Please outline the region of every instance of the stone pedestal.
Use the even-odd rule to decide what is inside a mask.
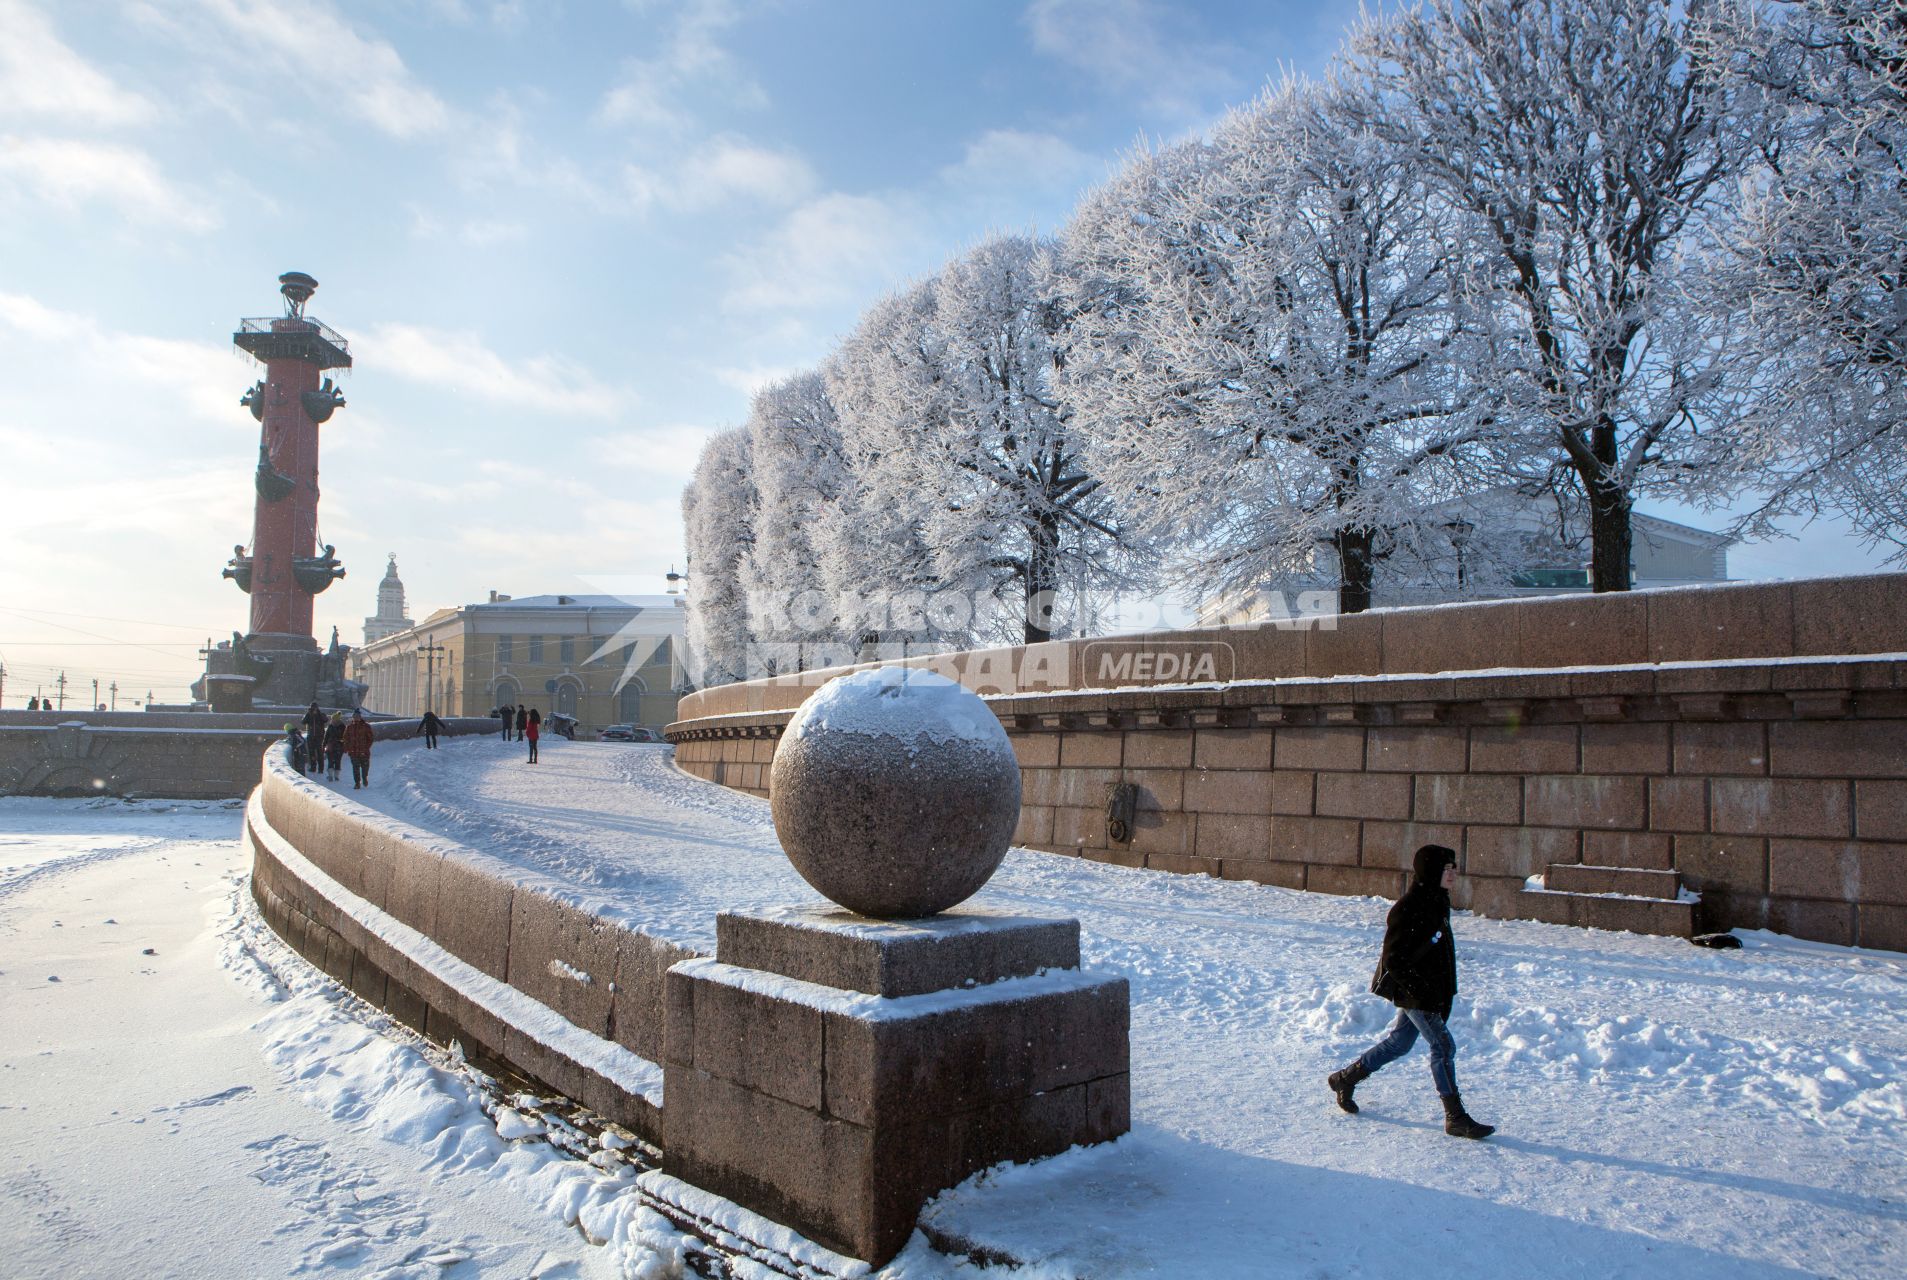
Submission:
[[[676,965],[667,975],[664,1170],[798,1230],[820,1244],[880,1266],[906,1245],[924,1201],[994,1163],[1034,1159],[1117,1137],[1129,1128],[1127,981],[1080,971],[1077,921],[1016,918],[965,909],[911,921],[876,921],[834,907],[719,916],[717,955]]]
[[[206,698],[211,711],[219,713],[249,713],[252,709],[253,688],[257,681],[253,677],[240,675],[207,675],[204,679]]]

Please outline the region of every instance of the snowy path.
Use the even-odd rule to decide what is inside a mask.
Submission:
[[[612,1257],[498,1181],[470,1130],[487,1123],[447,1077],[422,1062],[414,1049],[337,1015],[337,992],[314,978],[299,992],[284,991],[241,937],[239,811],[230,806],[0,799],[0,1272],[9,1277],[270,1277],[311,1273],[387,1277],[586,1277],[618,1274]],[[298,981],[289,953],[254,935]],[[435,1149],[412,1141],[404,1126],[440,1137]],[[388,1091],[404,1082],[427,1086],[407,1100]],[[331,1066],[312,1065],[321,1049]]]
[[[1339,1115],[1320,1081],[1386,1024],[1389,1007],[1365,993],[1384,905],[1014,852],[980,900],[999,908],[1081,916],[1089,963],[1132,979],[1135,1134],[1112,1147],[979,1179],[943,1197],[929,1212],[941,1229],[1052,1264],[1050,1274],[1230,1276],[1417,1272],[1607,1276],[1627,1274],[1896,1276],[1907,1273],[1907,958],[1751,934],[1743,952],[1707,952],[1670,940],[1462,917],[1457,925],[1464,988],[1453,1017],[1462,1085],[1473,1112],[1502,1126],[1490,1144],[1446,1139],[1420,1051],[1363,1087],[1364,1115]],[[618,900],[628,920],[698,947],[711,947],[716,909],[813,899],[777,849],[765,804],[676,772],[665,748],[548,742],[535,768],[498,739],[464,740],[432,753],[407,745],[380,753],[378,786],[357,796],[415,823]],[[893,1266],[895,1275],[934,1275],[932,1258],[913,1250]]]
[[[942,1196],[927,1212],[939,1230],[1031,1260],[1024,1279],[1297,1276],[1900,1276],[1907,1261],[1907,958],[1750,935],[1742,953],[1706,953],[1680,942],[1460,917],[1464,987],[1454,1021],[1467,1100],[1503,1131],[1484,1145],[1444,1138],[1420,1052],[1363,1087],[1364,1115],[1339,1115],[1320,1078],[1380,1030],[1388,1008],[1364,993],[1383,906],[1015,852],[982,899],[1005,909],[1080,915],[1090,963],[1132,979],[1135,1132],[1116,1144],[980,1177]],[[628,1194],[627,1175],[559,1155],[534,1135],[501,1139],[464,1080],[271,939],[243,894],[235,809],[2,799],[0,819],[0,1274],[28,1276],[681,1276],[681,1242]],[[629,920],[707,948],[717,908],[812,899],[777,849],[764,804],[679,774],[664,748],[549,742],[534,770],[498,740],[453,740],[441,751],[382,746],[374,790],[347,794],[619,903]],[[919,1239],[882,1274],[896,1280],[999,1277],[935,1253]]]

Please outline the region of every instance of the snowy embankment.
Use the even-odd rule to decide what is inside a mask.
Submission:
[[[1706,952],[1679,941],[1461,916],[1462,988],[1452,1020],[1466,1100],[1503,1135],[1482,1148],[1445,1139],[1420,1052],[1364,1086],[1365,1115],[1337,1114],[1320,1079],[1380,1032],[1391,1010],[1365,992],[1384,905],[1014,852],[977,902],[1003,910],[1081,917],[1088,965],[1125,973],[1133,982],[1134,1135],[1109,1148],[980,1178],[940,1198],[927,1214],[935,1229],[1068,1273],[1263,1274],[1269,1258],[1301,1271],[1357,1258],[1380,1270],[1440,1262],[1448,1269],[1603,1275],[1629,1268],[1893,1275],[1907,1270],[1907,958],[1748,933],[1742,952]],[[664,748],[552,742],[532,768],[512,744],[483,740],[390,754],[370,803],[509,860],[622,902],[626,920],[689,946],[711,947],[716,910],[814,900],[777,848],[765,804],[677,772]]]
[[[1743,952],[1713,954],[1673,941],[1459,917],[1463,986],[1453,1020],[1466,1101],[1502,1132],[1483,1145],[1445,1138],[1420,1051],[1362,1087],[1363,1116],[1338,1114],[1320,1079],[1381,1029],[1389,1009],[1364,992],[1384,904],[1135,871],[1016,851],[979,901],[1000,909],[1081,917],[1088,963],[1132,978],[1134,1133],[1114,1145],[982,1175],[940,1197],[925,1214],[933,1232],[1024,1261],[1024,1277],[1374,1274],[1895,1276],[1907,1272],[1907,958],[1747,935]],[[39,1208],[0,1216],[10,1257],[49,1258],[94,1231],[94,1274],[283,1274],[320,1267],[382,1275],[679,1275],[683,1241],[640,1205],[630,1173],[599,1150],[594,1164],[557,1154],[533,1118],[480,1101],[467,1074],[292,958],[262,927],[237,886],[236,813],[213,813],[204,831],[153,824],[100,838],[78,802],[0,802],[0,833],[41,822],[20,804],[66,815],[27,840],[61,865],[0,855],[0,913],[8,1093],[1,1196]],[[598,897],[616,897],[632,924],[708,949],[716,909],[813,900],[776,847],[765,804],[679,774],[664,748],[546,742],[539,766],[493,738],[378,749],[376,786],[357,798]],[[176,862],[190,856],[216,870],[191,876],[177,942],[182,1023],[134,1016],[150,996],[116,951],[84,991],[44,982],[54,921],[90,895],[94,914],[162,907]],[[885,1276],[1001,1275],[934,1253],[919,1236]],[[83,1004],[103,999],[116,1012],[77,1061],[61,1046]],[[128,1119],[163,1113],[187,1141],[127,1147]],[[230,1184],[235,1213],[201,1231],[197,1206]],[[154,1019],[177,1042],[156,1056],[142,1034]],[[250,1116],[246,1127],[205,1132],[207,1116]],[[174,1266],[214,1245],[218,1267]],[[179,1176],[128,1178],[127,1165]],[[609,1247],[582,1246],[572,1221]],[[37,1010],[17,1032],[13,1009]]]

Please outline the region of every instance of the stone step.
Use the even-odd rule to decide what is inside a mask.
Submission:
[[[1693,936],[1696,902],[1652,898],[1526,889],[1519,892],[1517,903],[1519,915],[1544,922],[1653,935],[1689,938]]]
[[[1679,875],[1673,871],[1579,864],[1550,864],[1544,878],[1545,887],[1551,891],[1593,894],[1618,894],[1675,901],[1681,889]]]

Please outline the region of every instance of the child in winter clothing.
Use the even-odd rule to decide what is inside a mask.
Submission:
[[[344,739],[345,723],[342,711],[334,713],[326,727],[323,747],[327,778],[332,781],[339,781],[342,761],[345,752]]]
[[[1439,845],[1425,845],[1415,853],[1413,881],[1388,914],[1381,955],[1370,989],[1399,1008],[1397,1020],[1386,1035],[1345,1068],[1331,1074],[1327,1081],[1343,1111],[1356,1114],[1355,1085],[1408,1052],[1421,1034],[1429,1047],[1431,1075],[1446,1110],[1446,1134],[1479,1140],[1492,1134],[1495,1127],[1479,1123],[1465,1112],[1454,1075],[1454,1042],[1445,1025],[1457,990],[1456,955],[1451,934],[1449,889],[1455,885],[1455,852]]]

